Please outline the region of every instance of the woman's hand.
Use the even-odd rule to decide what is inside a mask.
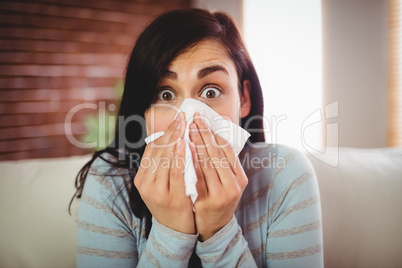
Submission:
[[[168,128],[163,136],[148,144],[143,155],[140,167],[134,179],[134,183],[138,190],[143,200],[153,216],[159,223],[179,232],[190,234],[195,234],[194,215],[190,198],[185,195],[184,174],[185,160],[184,162],[185,148],[183,137],[186,122],[184,116],[181,112]]]
[[[214,134],[202,119],[200,115],[196,114],[194,121],[190,126],[190,137],[192,142],[191,147],[198,180],[197,183],[198,197],[195,203],[195,220],[196,228],[200,236],[201,242],[210,238],[229,222],[233,216],[248,181],[240,162],[233,150],[226,140],[219,136]]]

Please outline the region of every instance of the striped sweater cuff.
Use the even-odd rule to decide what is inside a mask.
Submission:
[[[195,246],[197,239],[198,235],[193,235],[181,233],[167,227],[161,224],[153,218],[152,220],[153,224],[148,240],[147,245],[147,252],[146,256],[152,263],[152,259],[156,260],[160,263],[170,264],[179,267],[187,263],[190,258]]]
[[[198,241],[196,247],[196,252],[205,267],[211,266],[212,267],[218,266],[227,267],[236,267],[240,262],[244,262],[241,259],[245,260],[251,257],[248,245],[242,234],[240,227],[235,216],[233,216],[230,222],[225,226],[211,238],[203,242]]]

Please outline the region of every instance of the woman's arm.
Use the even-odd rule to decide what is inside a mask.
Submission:
[[[93,175],[106,173],[98,166],[92,167],[86,180],[79,213],[78,248],[78,267],[146,267],[187,267],[191,255],[194,249],[197,238],[195,234],[194,217],[190,199],[185,196],[183,175],[184,163],[184,148],[183,140],[177,144],[178,139],[183,135],[185,123],[184,116],[181,115],[178,120],[174,121],[166,132],[164,136],[151,143],[146,147],[139,170],[134,179],[134,183],[153,216],[153,226],[146,240],[144,230],[141,230],[141,220],[135,217],[131,211],[129,199],[122,176],[111,176]],[[98,159],[102,164],[106,164],[106,170],[110,166]],[[148,161],[147,165],[143,165],[143,161]],[[169,165],[166,167],[166,159]]]
[[[134,183],[146,205],[155,219],[163,225],[176,231],[188,234],[196,234],[191,199],[185,195],[184,173],[185,163],[184,159],[185,153],[185,143],[183,139],[186,121],[184,116],[181,112],[167,129],[164,135],[151,142],[146,146],[139,169],[134,179]]]
[[[203,242],[198,241],[196,247],[196,252],[200,259],[203,267],[257,267],[256,263],[249,249],[248,244],[243,235],[235,216],[233,216],[229,223],[216,233],[214,236]]]
[[[120,175],[104,176],[104,171],[108,169],[109,165],[99,158],[94,164],[87,177],[80,205],[78,220],[77,251],[77,267],[187,267],[189,259],[197,241],[197,235],[189,235],[177,232],[162,225],[154,219],[148,239],[145,239],[145,231],[139,219],[131,212],[127,193],[125,189],[123,178],[124,174]]]
[[[131,213],[126,191],[119,191],[119,187],[124,186],[123,176],[104,176],[104,172],[109,166],[106,162],[98,158],[94,163],[88,173],[80,203],[78,218],[77,245],[77,267],[136,267],[138,260],[137,234],[143,233],[139,220],[130,217]]]
[[[202,263],[203,267],[256,267],[256,264],[252,256],[245,239],[234,215],[234,213],[248,181],[243,169],[238,158],[231,147],[227,143],[227,141],[212,132],[210,128],[205,124],[197,113],[194,122],[190,127],[193,157],[198,180],[197,182],[198,198],[195,204],[195,221],[197,230],[200,236],[196,248],[196,252]]]
[[[310,163],[304,155],[288,147],[283,146],[279,146],[276,159],[272,189],[270,190],[268,216],[268,230],[265,251],[265,255],[268,267],[323,267],[322,231],[321,220],[321,212],[320,199],[317,181],[314,170]]]
[[[187,267],[198,237],[195,230],[193,209],[191,201],[189,197],[185,195],[184,174],[185,163],[184,159],[185,151],[185,146],[183,136],[186,122],[184,115],[181,113],[168,128],[163,136],[148,144],[142,157],[141,165],[134,179],[134,183],[153,217],[153,226],[151,230],[143,256],[140,260],[141,265],[144,259],[144,267]]]

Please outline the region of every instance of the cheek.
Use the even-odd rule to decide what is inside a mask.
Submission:
[[[224,104],[220,104],[219,106],[215,107],[214,106],[214,110],[224,118],[231,121],[236,124],[239,125],[239,104],[236,102],[228,102]]]
[[[165,131],[171,123],[173,120],[176,113],[177,112],[173,109],[166,108],[162,107],[158,107],[160,108],[150,108],[146,111],[145,116],[146,126],[147,136],[160,131]]]

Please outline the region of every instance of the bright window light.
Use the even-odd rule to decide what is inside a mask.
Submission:
[[[263,90],[265,103],[264,116],[270,130],[266,135],[267,142],[285,144],[301,149],[307,145],[312,148],[321,148],[322,142],[322,135],[321,124],[303,124],[311,119],[311,115],[321,108],[322,102],[322,45],[321,0],[243,0],[243,27],[245,41],[261,82]],[[302,132],[305,136],[302,142]]]

